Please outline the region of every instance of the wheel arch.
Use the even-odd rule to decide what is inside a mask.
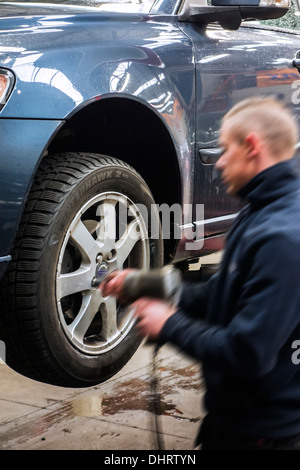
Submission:
[[[181,204],[182,198],[182,187],[180,170],[175,145],[169,131],[160,116],[148,106],[137,100],[126,97],[115,96],[94,101],[71,115],[56,135],[48,149],[48,153],[55,153],[68,151],[85,152],[93,152],[108,155],[119,159],[131,165],[139,172],[150,188],[157,204]],[[171,240],[165,240],[166,262],[170,261],[176,250],[176,242],[171,236]]]

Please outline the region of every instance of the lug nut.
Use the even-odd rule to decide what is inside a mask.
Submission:
[[[100,279],[95,276],[92,280],[91,283],[92,288],[96,288],[99,287],[100,281]]]

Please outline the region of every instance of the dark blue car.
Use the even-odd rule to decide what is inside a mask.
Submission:
[[[242,98],[257,94],[274,94],[292,106],[298,116],[298,52],[300,45],[298,33],[262,23],[264,19],[280,17],[287,12],[287,0],[280,2],[249,0],[216,0],[208,7],[205,1],[175,0],[106,2],[101,0],[71,0],[63,2],[25,3],[0,2],[0,271],[1,279],[0,318],[0,337],[5,345],[7,363],[22,374],[37,380],[65,386],[88,386],[106,380],[123,367],[139,344],[129,310],[118,305],[115,299],[102,297],[95,279],[115,269],[130,267],[150,269],[172,262],[184,270],[190,261],[221,248],[223,238],[239,208],[239,203],[227,196],[214,166],[219,153],[218,134],[220,119],[231,106]]]

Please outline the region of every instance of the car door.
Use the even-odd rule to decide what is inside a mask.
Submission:
[[[215,235],[226,231],[232,223],[234,217],[241,207],[241,202],[236,198],[227,195],[219,174],[214,165],[219,156],[218,139],[220,122],[225,113],[236,103],[245,98],[255,95],[271,95],[280,98],[292,107],[296,106],[293,102],[294,85],[299,79],[299,72],[293,65],[293,61],[300,47],[299,37],[295,34],[290,34],[274,29],[270,26],[262,26],[258,23],[249,22],[235,31],[224,30],[218,25],[209,25],[203,35],[203,28],[196,24],[184,24],[184,30],[193,41],[194,47],[196,74],[196,124],[195,179],[194,193],[195,211],[194,218],[198,231],[198,237]],[[197,219],[196,206],[204,205],[204,221]]]

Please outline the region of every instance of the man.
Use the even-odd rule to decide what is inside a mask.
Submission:
[[[207,389],[205,399],[207,414],[202,424],[197,443],[202,443],[202,449],[300,449],[300,367],[292,359],[294,341],[300,340],[300,202],[299,179],[293,165],[294,148],[298,140],[296,123],[288,110],[278,101],[268,98],[254,98],[239,103],[223,119],[220,132],[220,142],[223,152],[216,165],[229,194],[243,198],[247,203],[238,216],[227,238],[223,259],[218,273],[203,285],[183,285],[180,301],[176,308],[163,301],[141,297],[134,305],[140,333],[146,335],[162,344],[168,341],[178,346],[185,352],[201,361]],[[112,277],[104,288],[106,294],[119,295],[126,272],[121,272]]]

